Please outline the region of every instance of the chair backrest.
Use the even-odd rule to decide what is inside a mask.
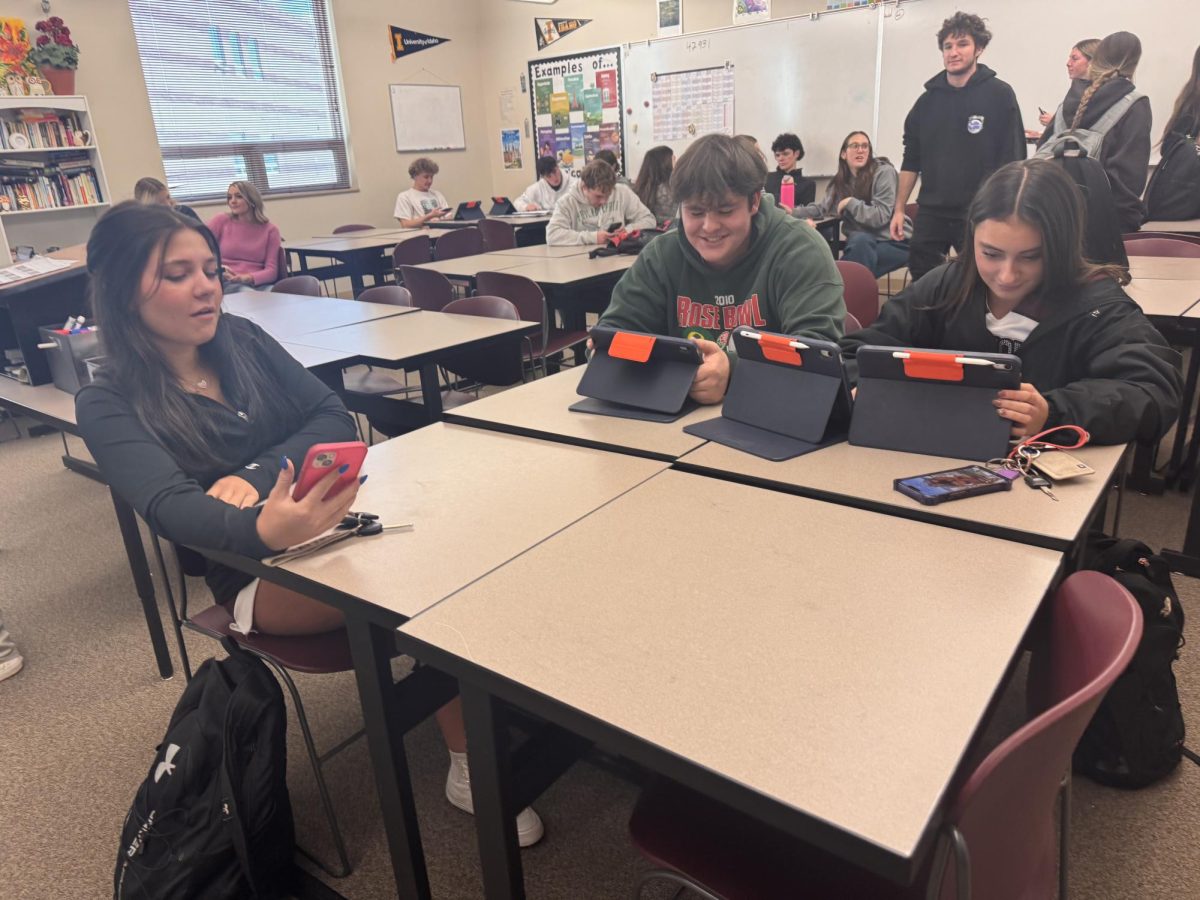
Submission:
[[[534,345],[534,356],[540,356],[549,338],[549,318],[547,314],[545,296],[540,286],[528,277],[503,272],[478,272],[476,278],[476,289],[478,294],[502,297],[510,301],[516,307],[520,320],[542,323],[541,338],[532,338]]]
[[[862,328],[871,325],[878,316],[879,308],[879,288],[877,280],[871,270],[859,263],[846,260],[837,260],[836,265],[844,282],[844,298],[847,311],[855,317]]]
[[[419,235],[404,240],[396,244],[393,250],[393,267],[398,270],[401,265],[417,265],[432,261],[432,244],[428,235]]]
[[[844,334],[851,334],[858,331],[863,327],[856,317],[852,313],[847,312],[844,318]]]
[[[450,353],[439,359],[439,363],[455,374],[484,384],[501,386],[514,384],[524,380],[524,357],[520,343],[515,340],[511,342],[501,342],[488,347],[466,349]],[[514,320],[520,319],[517,309],[510,301],[498,296],[476,295],[452,301],[441,311],[448,314],[465,315]]]
[[[399,278],[410,293],[413,304],[422,310],[439,311],[454,299],[453,287],[447,278],[438,272],[409,265],[401,265],[398,269]]]
[[[407,288],[397,285],[380,285],[365,289],[356,299],[360,301],[380,303],[405,307],[413,306],[411,293]]]
[[[439,260],[446,260],[479,254],[483,252],[483,240],[479,227],[472,226],[450,230],[439,236],[434,245],[434,259]]]
[[[1176,237],[1146,237],[1130,240],[1127,236],[1124,240],[1127,256],[1177,257],[1200,258],[1200,243],[1177,239]]]
[[[366,224],[344,224],[334,228],[332,232],[334,234],[338,234],[359,231],[370,230],[374,228],[374,226]]]
[[[514,226],[510,223],[494,219],[482,219],[476,225],[481,234],[485,252],[492,252],[501,250],[512,249],[516,246]]]
[[[1049,706],[996,747],[964,781],[951,805],[948,818],[964,835],[970,858],[971,894],[975,899],[1053,896],[1056,887],[1054,808],[1060,781],[1069,769],[1074,748],[1109,686],[1125,669],[1137,648],[1144,627],[1141,609],[1122,586],[1101,572],[1081,571],[1067,578],[1052,600],[1049,648],[1037,655],[1029,677],[1045,683],[1031,687]],[[954,897],[954,863],[949,864],[942,884],[941,898]]]
[[[278,251],[277,258],[277,280],[286,277],[289,271],[288,260],[288,255],[285,249],[281,246]]]
[[[1163,232],[1154,232],[1142,231],[1122,235],[1122,239],[1128,247],[1129,242],[1159,239],[1167,239],[1200,245],[1200,235]]]
[[[313,275],[302,274],[284,278],[278,281],[271,287],[271,291],[275,292],[309,296],[321,296],[321,284]]]

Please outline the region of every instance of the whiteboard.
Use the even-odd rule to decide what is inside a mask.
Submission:
[[[733,132],[754,135],[770,160],[769,145],[780,132],[797,133],[807,151],[801,165],[806,176],[827,176],[836,173],[838,151],[848,131],[872,129],[875,106],[875,85],[880,13],[875,7],[824,15],[817,18],[792,18],[626,45],[624,52],[626,165],[629,176],[635,179],[645,152],[653,146],[652,75],[732,65],[734,72]],[[679,154],[691,143],[690,139],[664,142]]]
[[[1071,47],[1080,40],[1123,30],[1137,34],[1143,45],[1142,59],[1133,80],[1138,90],[1149,96],[1154,119],[1152,134],[1155,142],[1188,75],[1200,35],[1197,27],[1197,0],[1144,0],[1138,4],[1122,0],[992,0],[966,7],[984,17],[993,39],[979,60],[995,70],[999,78],[1013,86],[1026,128],[1040,131],[1038,106],[1053,112],[1070,87],[1064,64]],[[904,3],[884,20],[879,134],[875,143],[900,163],[904,118],[928,80],[943,68],[935,37],[944,19],[963,6],[959,0],[920,0]]]
[[[460,87],[453,85],[394,84],[389,87],[397,152],[415,151],[462,150],[466,148]]]

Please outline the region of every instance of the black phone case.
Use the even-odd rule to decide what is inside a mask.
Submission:
[[[991,493],[1009,491],[1012,487],[1012,481],[1003,479],[996,483],[978,486],[966,490],[934,497],[928,497],[913,489],[901,483],[916,478],[922,478],[958,470],[943,470],[943,472],[926,473],[921,475],[895,479],[893,483],[894,490],[923,504],[931,506],[955,500]]]
[[[636,418],[647,418],[634,413],[639,410],[671,415],[669,422],[681,415],[700,361],[699,351],[694,343],[686,339],[626,331],[598,326],[590,332],[595,350],[576,391],[581,395],[615,405],[603,408],[602,414]],[[570,409],[583,412],[602,412],[591,404],[582,407],[577,402]],[[640,352],[629,354],[627,345],[635,346]]]
[[[1021,361],[1014,355],[957,351],[933,351],[864,345],[857,352],[859,379],[849,434],[850,444],[915,453],[985,461],[1007,454],[1011,423],[999,416],[993,402],[998,390],[1019,388],[1021,380]],[[1005,368],[953,364],[954,357],[973,357],[995,363]],[[918,359],[904,360],[893,357],[897,351],[920,355]]]
[[[765,332],[739,327],[731,334],[738,358],[720,417],[686,427],[683,431],[775,461],[785,460],[845,440],[851,409],[850,393],[844,377],[839,347],[834,343]],[[803,351],[787,346],[793,339],[807,346]],[[763,334],[763,341],[746,336],[751,333]]]

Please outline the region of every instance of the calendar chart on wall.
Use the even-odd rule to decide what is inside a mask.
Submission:
[[[667,73],[652,73],[651,97],[653,139],[656,143],[686,140],[710,133],[732,135],[734,131],[734,69],[732,65]]]
[[[601,150],[611,150],[624,163],[624,144],[621,109],[622,99],[621,63],[618,47],[529,62],[529,76],[537,156],[555,156],[563,168],[577,173]]]

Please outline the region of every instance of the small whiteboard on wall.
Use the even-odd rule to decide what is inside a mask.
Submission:
[[[460,87],[454,85],[394,84],[389,88],[397,152],[415,151],[466,150]]]

